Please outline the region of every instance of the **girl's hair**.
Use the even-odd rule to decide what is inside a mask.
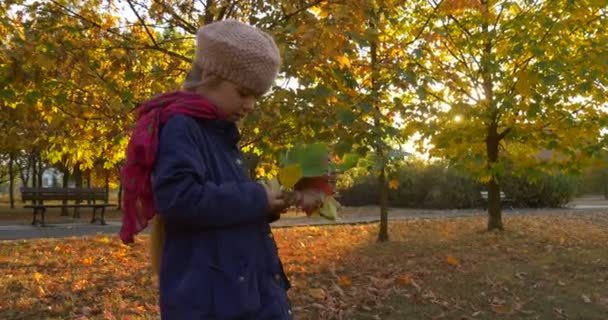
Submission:
[[[212,88],[220,84],[223,80],[222,78],[215,74],[211,72],[205,71],[195,62],[192,67],[188,73],[185,80],[182,85],[182,89],[186,91],[192,92],[196,92],[201,88]]]
[[[165,236],[164,229],[164,220],[157,213],[151,222],[151,234],[149,239],[150,247],[149,245],[150,251],[151,266],[154,273],[158,275],[160,274],[160,261],[161,259]]]

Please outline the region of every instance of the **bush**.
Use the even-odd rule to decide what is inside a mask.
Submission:
[[[420,165],[414,165],[401,167],[389,178],[398,180],[400,184],[396,190],[389,190],[389,206],[436,209],[467,208],[474,206],[478,200],[480,188],[479,184],[458,174],[454,170],[446,168],[444,164]],[[376,177],[365,176],[355,178],[353,187],[340,190],[342,204],[349,206],[377,205],[379,196]]]
[[[428,164],[412,164],[400,167],[389,179],[397,179],[400,183],[396,190],[389,190],[389,206],[396,207],[432,209],[456,209],[481,207],[480,191],[486,189],[482,184],[463,175],[442,163]],[[513,198],[517,207],[560,207],[566,204],[574,197],[576,190],[576,180],[572,177],[560,175],[556,176],[544,175],[538,179],[530,181],[523,177],[505,176],[502,180],[501,188],[509,198]],[[377,182],[377,178],[369,176],[353,177],[353,186],[340,190],[340,202],[347,206],[355,206],[378,205],[379,194]]]
[[[572,200],[576,193],[576,188],[577,182],[575,178],[569,176],[559,175],[554,176],[548,175],[544,175],[538,179],[532,180],[521,177],[508,176],[502,179],[502,187],[506,194],[513,198],[516,206],[521,207],[541,208],[546,207],[562,207]]]

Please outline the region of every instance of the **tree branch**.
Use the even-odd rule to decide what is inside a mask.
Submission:
[[[324,2],[329,2],[329,0],[316,0],[298,9],[293,12],[286,14],[280,19],[270,25],[269,29],[276,27],[279,23],[284,22],[301,13],[302,12],[307,10],[311,8]]]
[[[156,40],[144,21],[137,10],[135,8],[131,0],[126,0],[130,7],[132,11],[140,22],[140,23],[144,28],[150,39],[156,48],[157,46],[158,48],[158,42],[157,44]]]
[[[157,4],[161,5],[165,11],[169,13],[173,19],[177,20],[180,24],[178,25],[181,27],[186,31],[191,34],[196,34],[198,29],[198,27],[192,24],[185,20],[174,11],[171,7],[167,6],[165,2],[161,0],[154,0]],[[205,4],[203,4],[205,10],[206,12],[207,8]]]
[[[432,18],[436,16],[436,13],[443,0],[439,0],[441,1],[433,8],[433,12],[429,15],[423,25],[413,39],[405,44],[404,47],[406,47],[412,44],[418,40],[420,40],[419,39],[431,20]]]

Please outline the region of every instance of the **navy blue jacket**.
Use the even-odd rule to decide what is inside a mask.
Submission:
[[[292,319],[286,292],[290,284],[284,274],[270,227],[267,198],[263,186],[250,180],[242,163],[242,158],[237,146],[239,131],[234,123],[217,120],[200,120],[178,114],[161,127],[157,162],[152,179],[156,207],[165,222],[165,243],[163,248],[160,269],[160,306],[162,319],[171,320],[210,319]]]

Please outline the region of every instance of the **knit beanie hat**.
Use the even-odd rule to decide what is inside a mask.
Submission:
[[[257,95],[262,95],[270,89],[277,75],[280,64],[280,53],[274,41],[270,35],[250,25],[234,20],[223,20],[200,27],[197,33],[197,43],[196,54],[194,63],[204,71],[213,73],[242,87],[250,90]]]

